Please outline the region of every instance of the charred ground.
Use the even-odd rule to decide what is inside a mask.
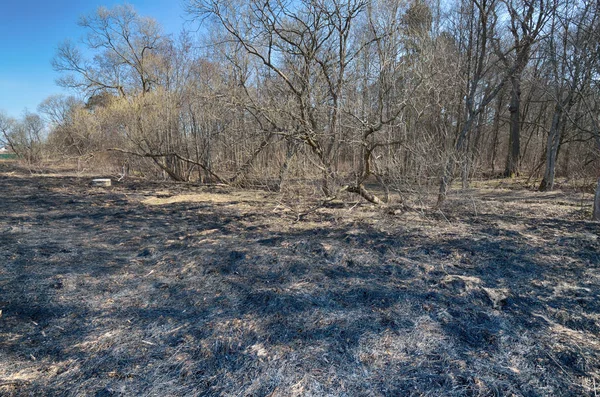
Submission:
[[[600,383],[600,227],[582,216],[581,195],[562,193],[541,194],[522,190],[484,189],[469,192],[468,200],[458,197],[441,213],[408,213],[392,216],[369,206],[321,209],[298,222],[284,212],[273,194],[127,181],[109,189],[89,188],[89,178],[26,175],[0,163],[0,395],[303,396],[399,396],[505,396],[594,396]]]

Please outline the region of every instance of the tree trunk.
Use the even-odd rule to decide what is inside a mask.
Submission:
[[[462,170],[461,175],[462,189],[465,190],[469,189],[470,186],[469,181],[469,177],[471,162],[471,160],[469,156],[468,156],[463,159]]]
[[[351,193],[355,193],[359,195],[368,201],[374,204],[379,205],[385,205],[385,203],[378,197],[366,189],[363,184],[359,184],[356,186],[352,186],[347,188],[347,191]]]
[[[254,151],[242,166],[238,167],[234,176],[230,179],[230,183],[234,185],[239,184],[245,179],[252,166],[253,163],[264,148],[268,146],[271,142],[271,140],[274,135],[273,133],[269,133],[261,142],[258,147]],[[234,155],[236,159],[240,156]],[[236,166],[240,163],[236,161]]]
[[[593,220],[598,221],[600,221],[600,177],[598,180],[596,189],[595,194],[593,212]]]
[[[437,207],[440,207],[446,199],[452,183],[456,166],[456,160],[453,156],[458,155],[464,159],[466,142],[473,123],[474,114],[469,114],[465,123],[459,135],[454,147],[455,151],[449,155],[448,159],[441,178],[437,202]]]
[[[321,186],[322,191],[325,197],[330,197],[333,195],[333,191],[332,187],[333,185],[331,167],[327,164],[321,172],[322,173]]]
[[[297,150],[296,142],[286,142],[287,146],[286,155],[283,163],[279,171],[279,175],[277,189],[279,191],[283,190],[284,183],[289,166],[289,165]]]
[[[502,102],[503,94],[498,96],[497,104],[495,112],[493,125],[494,133],[492,145],[491,171],[493,177],[495,177],[495,164],[497,153],[497,149],[498,145],[501,113],[503,105],[503,100]]]
[[[454,171],[454,165],[455,167],[454,158],[450,157],[447,162],[446,167],[443,172],[442,179],[441,177],[437,203],[437,207],[441,206],[447,198],[447,194],[448,194]]]
[[[553,190],[554,186],[556,163],[560,143],[562,111],[558,105],[555,110],[550,131],[547,139],[546,160],[546,166],[544,176],[539,188],[540,191],[549,191]]]
[[[505,170],[505,177],[513,177],[518,175],[519,171],[520,141],[520,97],[521,93],[520,86],[520,77],[513,77],[511,80],[512,86],[511,95],[511,99],[509,107],[510,115],[510,124],[509,147]]]

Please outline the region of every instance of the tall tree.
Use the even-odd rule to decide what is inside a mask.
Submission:
[[[564,6],[555,12],[550,23],[550,31],[545,44],[545,49],[547,57],[547,73],[549,77],[548,91],[554,101],[554,108],[546,144],[546,164],[543,178],[539,187],[539,191],[548,191],[554,188],[557,158],[563,137],[563,132],[570,117],[570,113],[579,99],[579,95],[590,82],[594,74],[591,66],[596,59],[598,42],[592,33],[597,26],[599,17],[594,2],[581,2],[574,0],[565,2]]]
[[[112,91],[122,96],[150,92],[155,82],[152,67],[154,56],[164,42],[164,38],[159,25],[154,19],[139,16],[131,5],[122,5],[109,9],[102,7],[98,8],[95,13],[80,18],[79,25],[88,32],[82,42],[94,55],[91,60],[85,58],[82,51],[71,41],[66,41],[58,47],[57,53],[52,62],[54,69],[65,74],[58,81],[59,85],[84,91],[89,95],[105,90]]]
[[[510,18],[508,28],[512,37],[513,51],[507,54],[496,46],[497,53],[507,70],[510,70],[510,86],[511,90],[509,107],[510,117],[510,128],[508,152],[504,174],[508,177],[517,176],[519,172],[521,129],[521,85],[523,73],[528,64],[531,54],[532,47],[537,40],[545,25],[551,12],[556,6],[555,1],[549,0],[533,0],[529,1],[513,0],[504,0],[506,11]]]
[[[445,201],[453,179],[457,162],[467,163],[469,139],[477,119],[487,106],[497,95],[513,71],[508,71],[503,75],[496,74],[493,65],[498,62],[493,56],[494,51],[492,45],[497,38],[497,0],[475,0],[463,2],[458,27],[460,36],[459,41],[463,58],[462,62],[465,77],[464,100],[460,107],[463,113],[461,123],[457,123],[458,131],[441,176],[437,203],[438,207]],[[468,173],[463,171],[463,185],[467,184]]]
[[[322,190],[327,197],[336,193],[336,161],[343,145],[351,143],[360,148],[360,167],[355,185],[345,187],[348,191],[357,193],[370,201],[378,203],[382,201],[364,188],[363,182],[374,172],[372,158],[374,150],[384,145],[376,137],[385,126],[396,120],[403,106],[392,93],[398,94],[407,85],[399,86],[397,78],[399,68],[397,44],[392,38],[399,25],[392,21],[382,26],[372,13],[378,9],[366,0],[338,1],[251,1],[247,2],[208,0],[191,0],[188,9],[198,17],[209,17],[228,32],[229,36],[248,54],[260,63],[276,81],[281,100],[272,108],[253,106],[255,118],[275,134],[303,144],[315,159],[312,163],[322,174]],[[375,91],[374,103],[365,109],[368,114],[359,114],[346,98],[356,86],[354,67],[368,48],[379,59],[371,65],[379,69],[374,82],[363,89]],[[350,125],[354,126],[356,141],[349,140],[346,133]],[[359,34],[358,26],[370,31],[369,35]],[[253,98],[256,104],[259,98]],[[397,52],[389,53],[389,49]]]

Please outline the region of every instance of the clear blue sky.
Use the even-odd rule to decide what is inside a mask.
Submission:
[[[35,113],[38,104],[51,94],[70,93],[55,85],[55,80],[59,75],[53,71],[50,63],[59,44],[69,37],[77,42],[84,32],[77,24],[79,16],[94,12],[100,6],[111,7],[125,2],[112,0],[0,0],[0,110],[14,117],[20,117],[26,109]],[[127,4],[132,4],[140,15],[153,17],[161,24],[165,32],[177,35],[181,30],[187,17],[184,12],[184,0],[129,0]]]

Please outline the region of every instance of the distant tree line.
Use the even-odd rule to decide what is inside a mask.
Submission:
[[[86,34],[81,43],[66,41],[59,47],[52,66],[62,74],[59,84],[74,89],[84,100],[61,96],[49,97],[39,108],[50,126],[46,144],[62,155],[77,158],[91,156],[148,176],[163,176],[178,181],[216,182],[242,186],[259,182],[281,191],[293,183],[329,199],[345,192],[354,193],[375,204],[385,203],[389,190],[404,192],[417,187],[437,190],[437,204],[441,205],[457,179],[466,189],[473,178],[526,175],[538,179],[541,192],[555,189],[557,176],[597,179],[600,168],[600,3],[594,0],[326,0],[188,0],[187,11],[199,25],[197,33],[182,32],[177,38],[164,34],[155,19],[139,16],[130,5],[102,8],[78,21]],[[0,130],[13,148],[34,162],[40,155],[39,116],[28,114],[20,122],[1,117]]]

